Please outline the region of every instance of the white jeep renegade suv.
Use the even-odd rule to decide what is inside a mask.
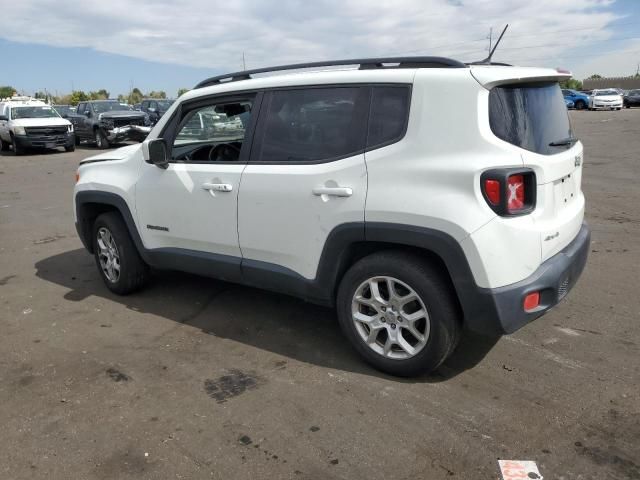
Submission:
[[[180,270],[286,293],[336,308],[342,330],[359,353],[377,368],[396,375],[412,375],[438,367],[454,349],[463,327],[485,334],[511,333],[554,307],[575,283],[586,264],[590,235],[583,219],[585,201],[581,189],[583,147],[573,134],[558,81],[569,77],[555,70],[491,65],[468,65],[446,58],[424,57],[405,59],[369,59],[296,65],[243,72],[207,79],[174,103],[145,141],[81,161],[74,195],[76,227],[85,247],[94,254],[99,272],[110,290],[124,295],[143,286],[151,268]],[[334,65],[359,67],[339,70],[308,71]],[[257,74],[295,69],[299,72],[267,76]]]

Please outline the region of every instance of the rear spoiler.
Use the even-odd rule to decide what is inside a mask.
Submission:
[[[544,68],[505,66],[472,65],[470,68],[471,73],[478,83],[488,89],[501,84],[526,83],[532,82],[555,81],[562,81],[567,80],[573,76],[568,70]]]

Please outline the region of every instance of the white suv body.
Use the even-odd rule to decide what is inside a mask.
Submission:
[[[12,97],[0,101],[0,145],[2,150],[8,150],[10,146],[16,154],[21,154],[28,148],[50,148],[63,147],[68,151],[73,151],[75,147],[75,138],[72,124],[67,120],[62,118],[53,108],[42,101],[28,97]]]
[[[469,66],[445,59],[421,58],[389,67],[382,61],[362,61],[360,70],[320,71],[251,78],[247,72],[231,75],[232,82],[214,79],[180,97],[158,123],[145,142],[89,158],[81,163],[74,197],[77,229],[85,245],[93,253],[106,284],[115,292],[126,293],[142,285],[148,266],[181,270],[287,293],[321,304],[337,306],[341,326],[358,351],[373,365],[390,373],[408,375],[437,367],[453,349],[462,326],[483,334],[511,333],[555,306],[575,283],[586,262],[590,233],[583,221],[585,201],[581,189],[583,145],[573,138],[558,81],[568,77],[554,70],[491,65]],[[186,128],[192,116],[206,112],[243,120],[242,138],[231,138],[215,129],[195,134]],[[122,250],[133,247],[138,257],[128,260],[136,267],[126,276]],[[120,216],[121,226],[101,221],[103,215]]]

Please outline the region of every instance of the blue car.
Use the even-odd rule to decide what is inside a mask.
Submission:
[[[565,101],[566,106],[568,109],[572,109],[575,108],[575,105],[573,101],[565,97],[564,99]]]
[[[562,89],[563,97],[564,95],[565,100],[571,100],[574,104],[574,108],[579,110],[586,109],[589,103],[589,97],[582,93],[575,90],[569,89]]]

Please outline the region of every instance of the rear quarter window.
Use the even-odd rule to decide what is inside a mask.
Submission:
[[[385,146],[398,141],[403,137],[406,131],[409,114],[410,94],[410,88],[407,86],[377,86],[372,88],[371,104],[368,129],[367,142],[367,149],[369,150]]]
[[[571,147],[570,143],[560,146],[553,146],[549,144],[573,137],[571,125],[561,89],[557,82],[538,82],[529,84],[502,85],[493,88],[489,95],[489,119],[492,132],[499,138],[511,144],[533,152],[545,155],[551,155],[565,150]]]

